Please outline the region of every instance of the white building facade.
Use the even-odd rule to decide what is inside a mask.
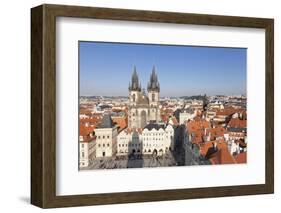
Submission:
[[[110,116],[111,115],[106,114],[103,118],[101,124],[95,129],[96,141],[96,158],[107,157],[111,157],[116,155],[117,149],[117,137],[118,133],[117,129],[117,125],[114,124]]]
[[[185,124],[185,122],[189,120],[193,120],[193,118],[195,118],[197,114],[197,111],[195,110],[187,110],[189,111],[180,112],[179,115],[179,123],[181,124]]]
[[[88,167],[92,159],[95,158],[95,137],[86,137],[80,136],[79,141],[79,166],[80,168],[87,167]]]
[[[175,149],[174,148],[174,130],[173,126],[169,124],[167,125],[152,124],[148,124],[144,129],[142,133],[143,145],[143,153],[146,154],[151,154],[162,155],[166,153],[167,151]]]
[[[117,137],[117,155],[128,155],[134,153],[139,154],[143,153],[142,150],[142,130],[140,129],[126,129],[119,133],[119,134]]]
[[[173,126],[169,124],[167,125],[163,125],[152,123],[144,127],[144,128],[141,132],[141,129],[136,129],[132,130],[128,129],[124,130],[118,135],[117,140],[117,155],[141,154],[148,154],[146,155],[153,154],[159,156],[163,155],[168,151],[174,149],[174,130]]]

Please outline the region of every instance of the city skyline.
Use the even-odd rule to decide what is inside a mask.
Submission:
[[[166,45],[144,44],[110,43],[100,42],[79,42],[79,54],[80,96],[128,96],[128,85],[135,66],[143,88],[146,88],[153,66],[155,66],[161,88],[160,97],[175,97],[207,94],[208,95],[246,95],[246,64],[247,50],[243,48],[200,47],[194,46],[184,46]]]

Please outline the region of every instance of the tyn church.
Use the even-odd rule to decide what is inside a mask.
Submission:
[[[131,81],[129,84],[129,99],[128,120],[128,124],[129,128],[141,128],[145,127],[149,123],[158,123],[160,120],[159,97],[160,87],[155,69],[155,67],[153,67],[149,82],[148,81],[147,90],[148,94],[146,94],[145,89],[142,89],[136,69],[136,66],[134,69]]]

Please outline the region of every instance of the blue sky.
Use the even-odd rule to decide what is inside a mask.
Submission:
[[[90,42],[79,42],[79,51],[80,61],[79,65],[80,75],[80,95],[97,95],[116,96],[120,95],[124,96],[128,96],[128,86],[133,70],[135,64],[137,72],[141,81],[142,87],[146,88],[154,64],[155,65],[160,85],[160,96],[163,97],[205,94],[209,95],[222,94],[226,95],[239,94],[246,94],[246,66],[247,50],[244,48],[221,48],[190,46],[158,45],[138,44],[116,43]]]

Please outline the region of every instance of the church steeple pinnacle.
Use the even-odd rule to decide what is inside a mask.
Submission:
[[[141,91],[141,88],[138,76],[136,69],[136,66],[134,66],[132,77],[131,82],[129,84],[129,88],[130,92],[132,90],[137,91]]]
[[[160,85],[158,81],[158,78],[156,72],[155,66],[153,66],[152,72],[150,76],[150,81],[148,83],[147,90],[150,91],[154,91],[159,92],[160,90]]]

